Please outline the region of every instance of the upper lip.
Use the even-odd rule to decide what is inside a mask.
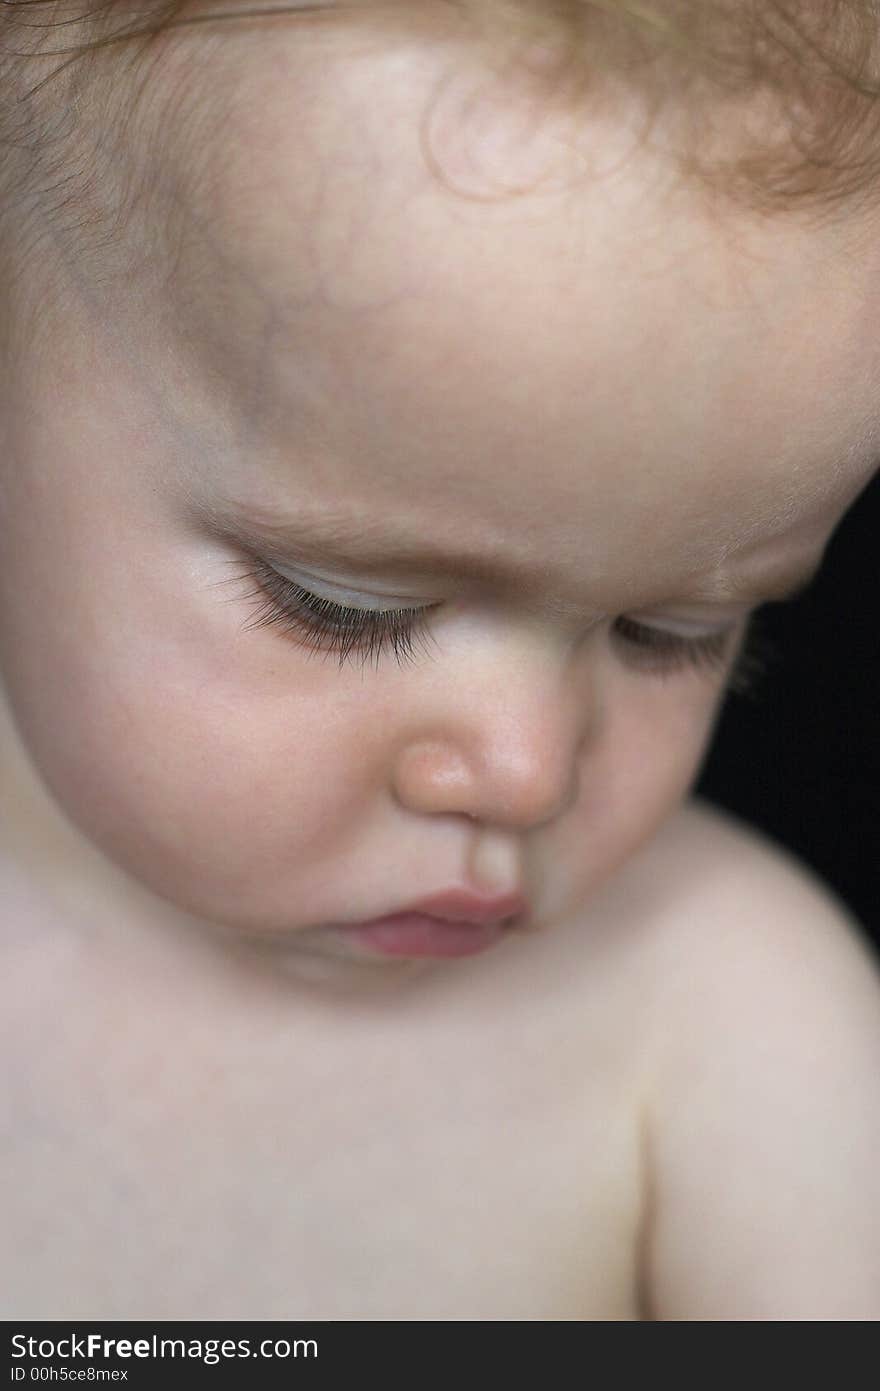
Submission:
[[[460,923],[490,924],[500,922],[527,912],[526,898],[519,892],[493,896],[482,896],[463,889],[453,889],[434,894],[398,910],[388,916],[394,917],[409,913],[423,914],[444,921]]]

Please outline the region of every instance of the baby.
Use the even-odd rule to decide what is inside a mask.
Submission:
[[[874,183],[846,181],[880,146],[858,146],[880,106],[846,44],[859,15],[877,40],[871,6],[803,6],[839,15],[835,64],[771,27],[752,48],[721,5],[657,6],[654,20],[626,17],[627,5],[361,3],[215,20],[197,5],[155,8],[152,40],[102,42],[137,22],[118,5],[64,26],[65,6],[4,6],[0,112],[0,779],[5,1318],[414,1320],[877,1319],[880,1305],[880,987],[862,931],[806,870],[732,818],[689,797],[757,606],[801,588],[880,459],[880,244]],[[849,134],[852,157],[801,158],[807,132]],[[749,49],[762,65],[727,81],[715,59]]]

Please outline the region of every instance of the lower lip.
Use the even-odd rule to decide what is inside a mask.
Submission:
[[[510,929],[510,920],[488,924],[449,922],[418,913],[402,913],[349,929],[349,934],[357,941],[374,951],[391,956],[449,958],[474,955],[493,947]]]

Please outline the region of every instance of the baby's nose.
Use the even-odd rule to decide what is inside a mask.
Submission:
[[[520,661],[514,674],[499,666],[490,677],[475,675],[467,698],[435,713],[429,728],[424,728],[400,751],[394,771],[394,792],[400,804],[420,814],[459,814],[505,828],[526,830],[544,825],[563,815],[577,800],[583,748],[593,723],[592,703],[581,679],[560,667],[538,663],[526,670]]]

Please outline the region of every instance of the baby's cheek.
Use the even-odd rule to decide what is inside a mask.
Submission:
[[[320,710],[309,702],[291,699],[282,707],[261,701],[256,692],[244,694],[240,702],[186,699],[184,692],[176,692],[173,700],[143,710],[135,770],[140,791],[129,802],[130,821],[149,856],[180,899],[191,899],[193,908],[206,908],[212,903],[259,914],[259,903],[272,901],[280,880],[292,889],[303,872],[337,848],[363,809],[345,740],[329,740],[321,729]]]
[[[615,699],[608,701],[600,735],[584,757],[577,810],[565,832],[564,855],[578,866],[581,892],[588,893],[624,865],[627,859],[645,845],[686,796],[695,779],[711,731],[719,694],[712,687],[674,678],[663,684],[644,676],[637,687],[630,676],[615,690]]]
[[[168,648],[151,665],[130,640],[128,645],[112,642],[86,662],[69,662],[57,673],[57,686],[35,697],[31,681],[21,693],[31,754],[65,813],[107,856],[156,893],[188,911],[218,919],[261,925],[264,906],[279,900],[295,903],[297,878],[339,844],[360,814],[357,753],[344,731],[325,735],[327,704],[289,691],[267,697],[254,679],[209,680],[196,651],[189,665]]]
[[[614,742],[620,752],[617,782],[622,795],[626,795],[633,824],[651,834],[661,820],[678,806],[693,784],[710,738],[723,693],[720,678],[693,672],[665,677],[644,675],[631,703],[622,704]]]

